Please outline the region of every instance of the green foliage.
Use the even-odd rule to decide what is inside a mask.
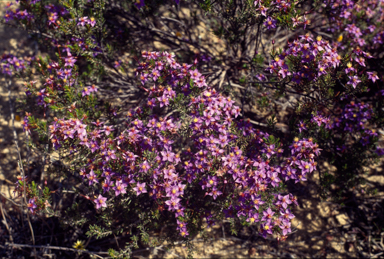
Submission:
[[[97,225],[91,225],[90,224],[89,229],[86,233],[87,236],[90,237],[95,237],[97,239],[103,238],[108,236],[111,235],[112,235],[112,231],[104,228]]]

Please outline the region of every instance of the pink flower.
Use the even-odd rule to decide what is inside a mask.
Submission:
[[[279,226],[282,230],[282,233],[284,236],[291,232],[291,223],[287,220],[283,220],[282,224]]]
[[[378,75],[377,77],[377,72],[373,71],[375,72],[367,72],[368,78],[368,79],[373,80],[371,81],[375,83],[377,79],[378,81],[379,79]]]
[[[98,209],[102,207],[107,207],[106,200],[108,199],[100,195],[99,195],[97,199],[94,200],[94,201],[96,204],[96,209]]]
[[[126,189],[125,189],[127,186],[127,184],[126,184],[121,181],[116,181],[116,185],[114,189],[115,191],[115,195],[118,196],[119,194],[123,194],[126,193]]]
[[[355,57],[355,61],[360,64],[360,65],[365,67],[366,66],[365,63],[365,59],[362,57]]]
[[[357,83],[358,84],[362,81],[360,80],[359,80],[358,76],[349,76],[350,82],[349,80],[347,84],[348,84],[352,85],[354,89],[357,87]]]
[[[90,172],[87,176],[87,177],[89,181],[89,185],[91,185],[95,183],[98,183],[97,176],[94,172],[92,168]]]
[[[86,25],[89,21],[88,22],[88,17],[86,16],[84,17],[79,18],[79,23],[78,21],[77,25],[85,26],[85,23]]]
[[[137,196],[141,194],[142,193],[147,193],[147,191],[145,187],[146,185],[146,183],[140,183],[138,182],[136,187],[132,189],[136,191]]]
[[[82,97],[90,95],[90,93],[91,93],[89,88],[87,87],[85,87],[82,92]]]
[[[111,131],[115,130],[111,127],[113,126],[104,126],[104,132],[106,136],[109,136],[111,132]]]
[[[163,161],[167,161],[172,162],[174,161],[174,156],[176,155],[172,152],[168,151],[162,151],[161,153],[163,157]]]
[[[92,17],[88,20],[88,24],[92,26],[93,28],[96,24],[96,21],[94,17]]]
[[[76,62],[76,59],[72,56],[65,58],[65,62],[64,66],[69,66],[73,67],[75,62]]]

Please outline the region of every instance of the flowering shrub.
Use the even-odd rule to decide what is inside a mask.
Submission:
[[[150,83],[148,98],[145,105],[128,112],[122,126],[109,125],[90,114],[96,114],[97,104],[92,93],[98,88],[86,87],[81,93],[75,85],[65,87],[58,85],[65,77],[59,78],[57,74],[74,65],[65,58],[61,66],[57,64],[50,74],[55,75],[56,81],[47,81],[45,88],[38,90],[29,85],[29,90],[37,96],[37,104],[67,115],[61,119],[56,118],[48,125],[50,142],[55,150],[70,150],[71,156],[86,159],[86,163],[78,163],[74,169],[76,173],[93,190],[83,195],[91,196],[101,192],[94,200],[97,209],[112,207],[113,197],[138,195],[153,200],[151,209],[161,211],[165,210],[174,215],[181,236],[189,235],[188,225],[193,223],[194,216],[207,214],[210,224],[224,217],[235,217],[248,224],[260,223],[262,236],[275,233],[285,238],[291,232],[290,221],[293,217],[288,205],[297,203],[294,195],[281,193],[282,182],[292,179],[296,182],[306,180],[306,175],[316,169],[315,157],[319,155],[320,149],[311,139],[295,140],[286,156],[279,140],[268,134],[254,129],[248,121],[234,121],[241,111],[230,98],[222,95],[213,88],[208,87],[203,76],[190,65],[177,63],[172,54],[144,51],[142,54],[145,59],[136,70],[141,82],[145,86]],[[59,102],[70,103],[68,99],[55,100],[53,96],[72,91],[77,92],[77,101],[67,107]],[[24,121],[25,130],[39,127],[39,122],[33,116],[27,116]],[[87,110],[93,112],[87,115],[81,109],[81,101],[87,103]],[[45,203],[38,207],[31,203],[32,212],[44,209]],[[67,84],[76,79],[68,73]]]
[[[179,63],[172,51],[140,51],[141,57],[133,55],[136,66],[134,73],[125,73],[134,69],[113,50],[124,45],[122,30],[116,28],[113,22],[108,23],[108,1],[62,1],[60,6],[44,1],[24,1],[16,9],[9,5],[5,15],[5,22],[22,25],[31,32],[47,39],[44,43],[55,51],[56,56],[21,58],[5,54],[0,61],[1,73],[8,75],[17,75],[27,78],[25,99],[23,103],[24,118],[22,124],[32,147],[42,150],[40,143],[47,144],[43,152],[59,154],[59,165],[50,165],[51,174],[73,179],[70,189],[80,197],[62,217],[70,225],[87,225],[89,236],[102,237],[127,231],[136,245],[138,231],[148,243],[148,229],[161,229],[162,224],[171,224],[178,234],[169,238],[188,240],[188,236],[195,236],[207,222],[208,227],[228,218],[235,233],[238,223],[247,226],[257,226],[260,235],[266,238],[270,235],[284,241],[292,231],[293,206],[298,204],[297,198],[286,190],[286,182],[298,183],[307,180],[308,175],[319,169],[318,163],[328,159],[341,167],[349,187],[354,186],[355,169],[384,153],[378,145],[378,129],[383,125],[381,104],[382,96],[380,90],[381,73],[368,50],[380,51],[381,31],[369,19],[379,14],[382,5],[371,0],[372,10],[360,15],[360,7],[354,1],[315,1],[313,13],[296,7],[304,1],[248,1],[240,16],[229,17],[233,3],[200,3],[200,7],[208,13],[226,9],[215,14],[235,26],[214,30],[216,35],[225,37],[232,48],[227,53],[242,55],[226,62],[232,68],[220,71],[234,75],[228,81],[228,86],[222,87],[223,81],[211,85],[204,69],[220,62],[215,56],[204,53],[194,54],[194,64]],[[235,98],[230,80],[240,81],[238,87],[251,94],[256,87],[262,96],[260,105],[268,106],[282,96],[290,94],[295,96],[295,116],[290,122],[290,136],[283,139],[276,138],[272,122],[272,131],[255,127],[244,115],[244,98]],[[15,194],[23,197],[31,214],[60,216],[51,208],[50,183],[43,188],[23,174],[16,184]],[[246,37],[247,25],[258,27],[255,41],[260,44],[261,33],[269,35],[281,28],[301,30],[287,39],[287,44],[276,50],[274,39],[270,55],[272,59],[267,63],[267,55],[258,53],[258,44],[248,56],[244,53],[246,48],[239,38]],[[138,102],[126,109],[107,102],[105,81],[109,72],[112,80],[123,82],[120,89],[133,88]],[[310,17],[329,12],[332,23],[325,29],[333,33],[345,32],[337,37],[320,36],[320,31],[311,33]],[[162,5],[161,1],[130,1],[127,6],[143,15],[150,15],[151,7]],[[163,33],[175,41],[194,45],[192,37],[187,40],[171,34]],[[323,185],[336,182],[328,175],[320,174]],[[140,29],[146,27],[139,20],[124,17]],[[134,85],[123,85],[135,73]],[[358,100],[365,95],[369,96],[369,103]],[[240,78],[239,65],[244,69]],[[157,29],[151,28],[151,33],[158,33]],[[130,51],[137,54],[135,45]],[[171,4],[183,4],[176,0]]]

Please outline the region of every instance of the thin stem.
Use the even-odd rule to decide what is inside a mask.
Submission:
[[[6,245],[9,245],[13,247],[26,248],[35,248],[33,249],[39,248],[56,250],[67,251],[91,254],[99,258],[104,258],[100,256],[98,255],[107,255],[110,253],[106,252],[94,252],[90,251],[82,250],[72,248],[53,246],[48,246],[34,245],[16,244],[10,244],[7,242],[6,241]]]
[[[0,201],[0,208],[4,221],[3,221],[8,231],[10,236],[10,240],[12,244],[14,243],[12,233],[10,228],[9,227],[7,223],[7,220],[4,214],[3,207],[2,208],[2,204]]]
[[[25,172],[23,167],[23,163],[18,143],[18,138],[14,123],[15,118],[11,94],[11,79],[9,79],[8,84],[8,95],[10,108],[12,123],[12,127],[15,145],[16,146],[16,150],[18,154],[19,161],[18,162],[19,167],[22,174],[23,180],[23,197],[25,204],[27,204],[26,191],[26,183]],[[30,227],[33,244],[35,245],[35,241],[34,232],[30,220],[29,215],[27,210],[27,215],[29,227]],[[37,258],[36,249],[34,249],[34,257]],[[22,209],[24,212],[24,207],[22,204]]]

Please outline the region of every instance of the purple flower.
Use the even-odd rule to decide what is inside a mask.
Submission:
[[[90,27],[94,27],[96,25],[96,21],[94,17],[92,17],[88,20],[88,24],[92,26]]]
[[[293,27],[295,27],[300,24],[300,21],[298,17],[295,17],[291,18],[293,23]]]
[[[300,134],[304,129],[306,131],[307,130],[306,125],[303,121],[299,121],[301,122],[297,125],[299,128],[299,130]]]
[[[87,16],[79,18],[79,20],[77,24],[78,25],[85,26],[88,22],[88,17]]]
[[[5,17],[5,21],[8,22],[9,22],[9,21],[14,19],[14,15],[15,15],[11,10],[7,10],[4,17]]]
[[[160,72],[158,70],[154,69],[152,72],[152,77],[155,82],[160,76]]]
[[[268,30],[276,28],[276,20],[272,19],[274,18],[268,17],[264,23],[264,26],[266,26]]]
[[[180,229],[179,228],[180,234],[183,238],[184,237],[189,235],[189,234],[186,228],[185,227]]]
[[[268,159],[274,154],[277,153],[273,150],[275,149],[275,145],[270,145],[267,149],[266,155]]]
[[[144,0],[135,0],[135,3],[136,7],[140,9],[141,8],[145,6],[145,4]]]
[[[111,131],[115,130],[111,127],[113,126],[104,126],[104,132],[106,136],[109,136],[111,132]]]
[[[104,193],[109,191],[112,185],[112,181],[111,183],[110,179],[107,178],[102,184],[103,192]]]
[[[182,221],[177,220],[178,229],[181,229],[186,227],[187,223],[186,223]]]
[[[158,100],[160,104],[160,108],[164,106],[168,106],[169,104],[169,98],[167,98],[167,97],[163,95],[163,96],[160,97],[156,100]]]
[[[68,66],[73,67],[75,62],[76,62],[76,59],[72,56],[65,58],[65,62],[64,66]]]
[[[362,57],[355,57],[355,61],[360,64],[360,65],[365,67],[366,66],[365,63],[365,59]]]
[[[208,193],[208,195],[212,196],[214,200],[218,197],[217,196],[221,195],[223,193],[220,191],[215,187],[213,187],[211,192]]]
[[[93,153],[100,148],[97,142],[95,141],[91,141],[90,146],[92,154]]]
[[[304,161],[301,161],[301,165],[300,163],[299,167],[303,172],[303,174],[310,172],[314,171],[313,170],[313,168],[312,164]]]
[[[74,128],[77,132],[79,136],[81,136],[85,137],[87,134],[86,129],[86,125],[83,124],[80,120],[76,120],[76,124]]]
[[[115,61],[114,63],[114,67],[117,68],[119,68],[121,65],[121,61]]]
[[[115,183],[116,186],[114,188],[116,197],[117,196],[120,194],[122,194],[126,193],[126,189],[125,189],[127,186],[127,184],[126,184],[121,181],[116,181],[116,185]]]
[[[191,79],[196,80],[198,80],[201,76],[201,75],[196,68],[195,70],[193,70],[189,71],[191,78]]]
[[[184,217],[185,216],[184,212],[185,208],[178,208],[175,212],[175,217]]]
[[[290,220],[296,217],[291,213],[292,212],[288,209],[284,210],[286,211],[282,210],[280,211],[281,217],[279,217],[283,220]],[[291,201],[292,203],[292,199],[290,199]]]
[[[94,172],[92,168],[90,172],[87,176],[87,177],[89,181],[89,185],[91,185],[95,183],[98,183],[97,176]]]
[[[106,162],[107,161],[108,161],[112,159],[113,160],[117,159],[116,154],[115,156],[115,152],[117,151],[108,149],[106,150],[105,150],[103,154],[105,155]]]
[[[90,95],[91,92],[89,88],[87,87],[85,87],[82,92],[82,97]]]
[[[52,13],[50,13],[48,19],[48,25],[55,24],[57,19],[58,19],[58,16],[56,12]]]
[[[265,223],[261,224],[260,229],[260,231],[263,237],[266,238],[268,233],[269,234],[271,235],[273,234],[272,230],[273,226],[271,224],[271,220],[266,221]]]
[[[278,197],[279,201],[275,203],[277,204],[275,205],[280,205],[285,209],[287,209],[288,204],[290,204],[293,202],[289,199],[289,195],[287,195],[283,196],[279,194]]]
[[[256,209],[259,210],[259,206],[264,204],[265,202],[261,200],[261,196],[254,197],[253,195],[252,200],[253,198],[253,204]]]
[[[166,196],[169,197],[176,197],[180,195],[179,190],[177,186],[170,186],[172,187],[168,187],[166,190]]]
[[[250,212],[249,211],[248,217],[246,221],[252,224],[259,221],[259,215],[258,213]]]
[[[163,161],[168,161],[172,163],[174,160],[175,154],[173,152],[167,151],[162,151],[161,153],[163,157]]]
[[[266,79],[266,76],[260,73],[255,76],[259,81],[266,81],[267,77]]]
[[[271,220],[273,216],[276,213],[272,211],[271,208],[269,208],[265,211],[263,211],[263,216],[261,220],[263,221],[270,220]]]
[[[145,187],[146,185],[146,183],[140,183],[138,182],[136,187],[132,189],[136,191],[137,196],[141,194],[142,193],[147,193],[147,191]]]
[[[147,161],[144,161],[140,166],[141,171],[145,173],[147,173],[149,171],[150,167],[151,167]]]
[[[274,173],[270,173],[269,179],[270,177],[271,182],[270,182],[273,187],[277,187],[278,186],[280,181],[281,181],[279,177],[278,176],[278,172],[272,172]]]
[[[347,84],[349,84],[353,86],[353,88],[356,88],[358,83],[362,82],[360,81],[362,80],[359,80],[358,76],[349,76],[350,82],[349,80]]]
[[[172,197],[171,199],[166,201],[165,204],[168,205],[170,211],[173,211],[178,209],[180,205],[179,202],[182,200],[176,197]]]
[[[98,91],[96,85],[91,85],[90,87],[89,85],[90,92],[97,92]]]
[[[279,226],[282,230],[282,234],[285,236],[289,233],[291,232],[291,223],[287,220],[283,220],[281,225]]]
[[[377,77],[377,72],[373,71],[375,72],[367,72],[368,78],[368,79],[372,80],[373,83],[375,83],[377,79],[378,81],[379,79],[378,75]]]
[[[377,147],[376,151],[375,151],[378,156],[383,156],[384,154],[384,149],[379,147]]]
[[[305,14],[303,17],[303,21],[302,22],[304,25],[304,31],[306,28],[306,26],[310,24],[310,20],[306,18]]]
[[[85,168],[80,169],[80,173],[79,171],[80,176],[84,179],[86,176],[86,172]]]
[[[35,199],[30,199],[27,205],[29,210],[32,212],[30,213],[34,213],[34,211],[37,207],[37,205],[35,203]]]
[[[107,207],[106,200],[108,199],[104,197],[99,194],[98,198],[93,201],[96,203],[96,209],[98,209],[102,207],[106,207],[105,208]]]
[[[146,78],[148,78],[148,74],[142,73],[141,72],[140,79],[143,86],[148,79]]]
[[[358,38],[363,35],[362,34],[360,28],[359,28],[354,24],[349,24],[347,25],[345,30],[351,34],[354,38]]]
[[[260,6],[258,9],[255,10],[260,11],[260,12],[265,18],[267,15],[266,13],[267,11],[269,9],[261,5]]]

